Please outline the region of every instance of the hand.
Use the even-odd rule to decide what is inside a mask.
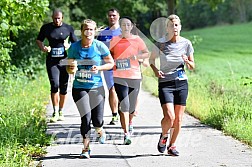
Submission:
[[[130,59],[135,60],[137,60],[137,56],[135,55],[134,55],[130,57]]]
[[[69,41],[69,36],[64,40],[64,44],[65,50],[68,50],[70,46]]]
[[[51,47],[49,46],[44,46],[42,50],[44,52],[50,52],[51,51]]]
[[[182,54],[182,58],[186,64],[189,62],[188,57],[189,56],[183,55]]]
[[[155,72],[155,76],[159,78],[165,78],[164,73],[161,71],[159,70]]]
[[[95,73],[96,75],[100,69],[99,66],[93,65],[90,70],[91,71]]]
[[[66,68],[68,73],[70,74],[74,74],[77,70],[77,61],[73,59],[68,59],[68,62],[69,66],[68,64]]]
[[[65,50],[68,50],[71,45],[69,43],[65,42],[64,43]]]

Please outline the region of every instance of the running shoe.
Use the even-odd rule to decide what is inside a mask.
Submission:
[[[58,121],[64,121],[65,119],[62,111],[59,111],[59,114]]]
[[[57,112],[53,112],[51,119],[50,117],[50,122],[53,123],[57,122],[57,121],[59,117],[59,113]]]
[[[88,150],[83,149],[81,155],[80,153],[80,158],[87,159],[91,158],[90,157],[90,153],[91,151],[89,147]]]
[[[124,136],[124,145],[130,145],[131,144],[131,140],[130,135],[126,134]]]
[[[166,135],[166,137],[161,134],[163,133],[161,133],[159,141],[157,146],[158,150],[160,153],[164,153],[165,149],[166,149],[166,145],[168,137]]]
[[[134,129],[132,124],[129,124],[129,131],[130,135],[134,135],[133,134]]]
[[[167,146],[168,154],[174,156],[179,156],[179,152],[176,150],[176,146],[169,146],[168,148]]]
[[[100,131],[102,132],[98,132],[99,137],[98,140],[100,144],[104,144],[106,140],[106,134],[104,129],[102,130]]]
[[[118,122],[119,117],[118,119],[118,114],[117,116],[113,116],[111,122],[108,124],[113,125],[117,124],[115,123]]]

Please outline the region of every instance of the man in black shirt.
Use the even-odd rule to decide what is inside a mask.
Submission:
[[[73,43],[73,42],[77,41],[77,37],[75,36],[73,27],[69,25],[62,22],[63,18],[63,14],[61,10],[57,9],[53,11],[52,18],[53,22],[45,24],[41,28],[38,36],[36,42],[39,47],[43,52],[47,52],[46,65],[48,75],[51,87],[51,98],[53,106],[54,111],[50,122],[54,122],[64,120],[64,115],[63,117],[62,111],[66,97],[67,91],[68,80],[69,76],[64,65],[63,67],[59,64],[60,60],[66,58],[67,54],[66,50],[70,47],[68,40]],[[45,46],[43,42],[46,38],[49,42],[49,46]]]

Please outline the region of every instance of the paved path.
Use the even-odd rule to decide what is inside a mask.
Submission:
[[[96,141],[92,139],[91,148],[91,159],[79,159],[79,155],[82,149],[82,139],[79,132],[80,120],[79,114],[71,96],[70,91],[65,109],[65,114],[66,120],[60,122],[48,124],[48,133],[52,134],[57,137],[53,145],[47,148],[48,153],[45,157],[41,159],[39,166],[48,167],[74,167],[78,166],[99,167],[151,167],[155,166],[160,167],[166,166],[173,167],[252,167],[252,149],[232,138],[224,135],[219,131],[202,124],[196,119],[186,114],[184,116],[182,129],[177,144],[177,148],[180,153],[180,157],[172,157],[165,154],[160,154],[157,150],[157,144],[161,130],[160,123],[162,113],[158,98],[151,96],[148,92],[140,91],[141,96],[139,113],[133,120],[135,129],[131,145],[122,145],[123,141],[123,134],[119,124],[115,125],[108,125],[111,118],[111,112],[106,101],[105,108],[104,127],[107,133],[107,144],[100,144]],[[52,107],[49,105],[47,115],[52,115]]]

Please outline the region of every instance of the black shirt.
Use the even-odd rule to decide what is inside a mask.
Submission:
[[[77,41],[77,37],[75,36],[73,27],[67,24],[63,23],[62,24],[61,26],[55,26],[52,21],[51,23],[48,23],[42,26],[38,35],[37,40],[38,40],[43,42],[45,39],[46,37],[49,42],[49,46],[52,48],[59,48],[64,47],[64,41],[69,35],[69,41],[73,42]],[[66,57],[66,52],[64,52],[64,57]]]

